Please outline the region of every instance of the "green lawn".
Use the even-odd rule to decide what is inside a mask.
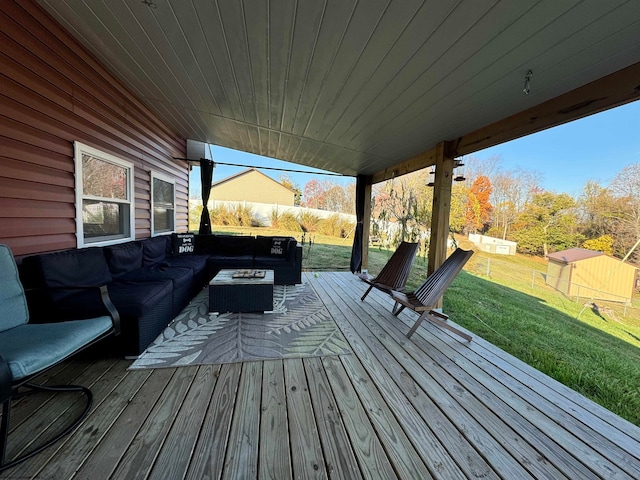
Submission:
[[[507,257],[476,253],[446,293],[444,299],[444,311],[457,323],[640,427],[640,304],[629,308],[624,317],[618,307],[615,314],[584,307],[585,302],[567,298],[546,285],[539,272],[544,272],[546,265],[542,260],[523,256]],[[352,240],[312,235],[303,247],[303,270],[348,271]],[[372,246],[369,251],[369,273],[374,274],[380,270],[392,252]],[[426,273],[426,260],[419,254],[408,283],[409,290],[422,282]],[[288,233],[254,228],[249,233],[267,235]],[[246,233],[250,230],[236,227],[232,231]],[[487,265],[491,265],[489,277]]]

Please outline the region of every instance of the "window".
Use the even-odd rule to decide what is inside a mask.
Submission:
[[[171,233],[175,230],[175,182],[169,178],[153,172],[151,177],[152,203],[152,218],[151,222],[152,230],[152,235]]]
[[[75,141],[74,145],[76,177],[76,218],[78,247],[112,244],[135,239],[133,184],[133,164]]]

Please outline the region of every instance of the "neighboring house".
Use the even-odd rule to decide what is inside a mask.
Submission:
[[[254,168],[250,168],[213,183],[211,189],[211,194],[210,199],[213,201],[240,201],[253,202],[277,205],[290,206],[294,206],[294,192],[273,179]]]
[[[469,239],[479,250],[490,253],[509,255],[516,255],[517,244],[516,242],[510,241],[488,236],[477,234],[469,234]]]
[[[547,269],[546,283],[568,296],[628,303],[632,301],[636,275],[636,267],[603,253],[579,248],[573,248],[547,255],[549,261]]]

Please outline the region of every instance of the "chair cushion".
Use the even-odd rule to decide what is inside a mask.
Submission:
[[[104,253],[108,266],[113,278],[115,279],[141,268],[143,256],[142,252],[143,246],[138,242],[129,242],[121,244],[113,245],[104,247]]]
[[[15,261],[11,251],[6,245],[0,245],[0,305],[2,305],[2,315],[0,315],[0,331],[10,329],[27,323],[29,318],[28,309],[24,292],[18,273]]]
[[[9,367],[14,381],[33,375],[68,357],[99,337],[107,333],[112,327],[111,317],[106,316],[91,319],[42,324],[26,324],[4,331],[0,333],[0,350]]]
[[[166,235],[155,237],[143,239],[139,242],[143,248],[143,256],[142,263],[143,267],[149,266],[163,261],[170,252],[171,246],[171,236]]]

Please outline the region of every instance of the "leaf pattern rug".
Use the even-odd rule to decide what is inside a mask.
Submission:
[[[309,284],[274,286],[274,309],[272,313],[238,313],[210,314],[208,310],[208,289],[204,289],[191,302],[138,358],[129,368],[133,369],[158,368],[205,364],[215,364],[289,358],[350,354],[348,344],[323,303]]]

